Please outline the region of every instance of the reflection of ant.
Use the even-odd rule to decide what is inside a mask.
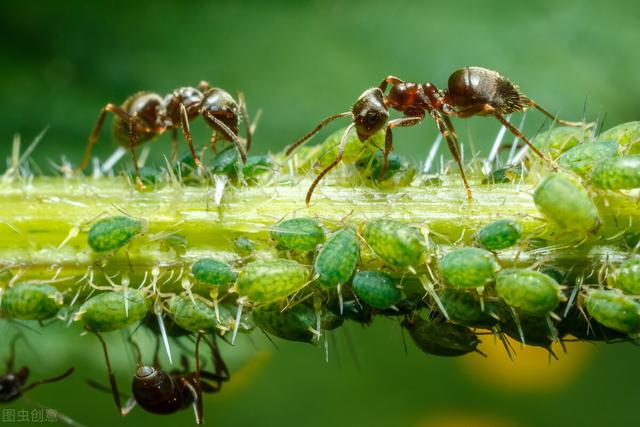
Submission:
[[[93,147],[96,143],[108,112],[114,113],[113,132],[116,142],[125,147],[129,147],[133,158],[137,187],[144,189],[139,173],[136,152],[137,146],[171,129],[172,133],[173,152],[175,158],[177,150],[177,129],[181,128],[185,139],[189,146],[191,156],[198,167],[204,170],[193,146],[189,123],[200,114],[213,130],[210,145],[214,146],[217,139],[234,142],[243,161],[246,162],[246,153],[250,149],[252,138],[252,130],[250,126],[243,94],[238,92],[238,102],[227,92],[221,88],[210,87],[209,83],[202,81],[197,88],[185,87],[177,89],[163,98],[158,94],[150,92],[139,92],[126,99],[121,106],[109,103],[101,111],[95,126],[89,138],[79,170],[85,169],[88,165]],[[238,136],[240,116],[244,122],[246,133],[246,146]]]
[[[304,143],[330,122],[338,118],[349,116],[353,119],[343,135],[336,159],[322,171],[314,181],[307,192],[306,203],[309,204],[313,191],[322,178],[341,161],[346,144],[349,131],[355,127],[359,140],[363,142],[386,126],[384,153],[384,164],[379,178],[383,179],[388,165],[388,157],[393,148],[393,140],[392,129],[396,127],[408,127],[420,123],[427,114],[436,121],[439,130],[445,139],[459,169],[469,199],[473,198],[461,161],[460,148],[454,128],[449,116],[464,118],[475,116],[493,116],[505,126],[510,132],[523,141],[541,158],[545,158],[520,131],[505,119],[506,115],[532,107],[537,109],[557,123],[570,126],[579,126],[583,123],[568,122],[558,119],[521,93],[518,87],[495,71],[479,67],[466,67],[453,72],[449,78],[447,90],[440,90],[429,82],[422,84],[410,82],[405,82],[394,76],[389,76],[382,81],[379,86],[366,90],[357,100],[350,111],[333,115],[323,120],[311,131],[298,140],[288,148],[287,155]],[[389,109],[394,109],[404,114],[403,118],[389,120]],[[384,93],[390,83],[391,87],[386,96]]]
[[[15,336],[10,345],[10,353],[6,367],[6,372],[0,378],[0,403],[6,403],[14,401],[24,393],[40,385],[59,381],[64,379],[73,373],[74,368],[71,368],[59,376],[37,381],[25,386],[29,373],[29,368],[25,365],[17,372],[14,371],[15,350],[15,343],[19,337]]]
[[[228,369],[219,352],[215,338],[211,341],[201,333],[197,335],[195,346],[195,372],[189,372],[186,356],[182,358],[183,371],[173,371],[168,373],[158,368],[157,347],[153,365],[143,364],[139,362],[133,379],[132,388],[133,396],[122,406],[121,397],[110,362],[106,344],[100,334],[96,333],[102,345],[107,366],[110,384],[110,389],[119,412],[123,416],[127,415],[137,403],[146,411],[156,414],[172,414],[193,404],[197,424],[203,424],[203,403],[202,392],[214,393],[220,390],[222,383],[228,380],[230,376]],[[212,353],[215,372],[200,370],[199,348],[202,338],[208,344]],[[101,390],[106,390],[103,386],[92,381],[87,381],[90,385]]]

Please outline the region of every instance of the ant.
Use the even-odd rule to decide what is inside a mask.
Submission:
[[[461,160],[460,147],[454,128],[449,116],[464,118],[475,116],[493,116],[505,126],[510,132],[523,141],[541,158],[547,160],[518,129],[506,120],[504,116],[531,107],[537,109],[557,123],[569,126],[582,126],[582,123],[560,120],[521,93],[519,87],[495,71],[479,67],[465,67],[455,71],[449,76],[447,89],[442,91],[429,82],[423,83],[406,82],[394,76],[388,76],[376,87],[366,90],[356,101],[349,111],[330,116],[321,121],[315,128],[292,144],[285,154],[290,155],[295,149],[307,141],[325,126],[336,119],[349,116],[353,120],[343,134],[336,159],[321,172],[312,183],[306,195],[306,202],[308,206],[314,190],[322,178],[340,162],[346,145],[348,133],[354,128],[361,143],[386,126],[383,154],[384,162],[380,175],[382,180],[388,167],[388,157],[393,148],[392,128],[413,126],[422,122],[427,113],[436,122],[439,131],[445,139],[454,159],[458,166],[466,191],[468,199],[472,199],[472,192],[466,178]],[[405,117],[389,120],[390,108],[403,113]],[[385,96],[388,85],[392,86]]]
[[[61,375],[43,380],[39,380],[25,386],[27,380],[30,372],[28,367],[24,366],[17,372],[14,371],[15,350],[15,344],[19,336],[15,336],[10,345],[10,353],[6,367],[6,372],[0,378],[0,403],[9,403],[19,398],[26,392],[40,385],[59,381],[64,379],[71,375],[74,371],[73,367],[69,369]]]
[[[132,395],[123,406],[114,373],[112,369],[105,341],[100,334],[94,332],[102,344],[110,383],[110,389],[90,380],[88,382],[92,387],[105,391],[110,391],[120,414],[125,417],[137,404],[147,412],[164,415],[175,413],[192,405],[194,410],[196,423],[203,424],[203,401],[202,392],[214,393],[220,390],[223,382],[227,381],[230,377],[228,369],[220,354],[215,338],[211,342],[202,332],[198,334],[195,343],[195,372],[189,372],[186,356],[182,357],[183,370],[167,372],[159,368],[157,345],[153,364],[149,365],[140,363],[140,352],[137,348],[138,364],[132,383]],[[211,350],[213,357],[215,373],[200,369],[199,348],[202,338],[206,342]]]
[[[107,114],[111,112],[115,115],[112,130],[117,143],[130,149],[133,160],[137,186],[141,191],[145,188],[140,178],[136,150],[139,145],[160,135],[168,130],[172,131],[173,158],[177,155],[177,129],[181,128],[192,158],[198,167],[204,171],[204,167],[196,154],[192,140],[189,123],[201,114],[205,121],[212,130],[211,145],[214,150],[217,139],[234,142],[244,163],[252,142],[252,133],[243,93],[239,92],[236,100],[225,90],[211,86],[207,81],[200,81],[198,88],[182,87],[177,89],[163,98],[159,94],[145,91],[135,93],[126,99],[121,106],[109,103],[101,110],[94,128],[89,137],[82,160],[78,170],[84,170],[88,165],[93,147],[97,142]],[[244,121],[246,133],[246,147],[238,135],[240,118]]]

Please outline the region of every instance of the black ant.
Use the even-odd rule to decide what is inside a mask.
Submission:
[[[153,364],[149,365],[140,363],[140,354],[137,350],[139,362],[132,383],[132,395],[123,406],[114,373],[111,366],[105,341],[99,334],[94,332],[101,342],[107,366],[110,385],[110,390],[92,381],[88,381],[89,385],[102,390],[110,391],[120,414],[125,417],[137,404],[147,412],[164,415],[173,413],[193,405],[197,425],[203,423],[203,403],[202,392],[214,393],[220,390],[222,383],[228,380],[230,376],[228,369],[220,354],[215,338],[211,341],[201,333],[198,334],[195,343],[195,372],[189,372],[186,356],[182,358],[183,371],[173,371],[169,373],[159,368],[157,345]],[[200,370],[199,347],[203,338],[212,351],[215,372]]]
[[[97,141],[108,112],[115,114],[112,130],[117,143],[130,149],[132,155],[138,188],[142,190],[144,186],[140,178],[136,154],[136,149],[139,145],[160,135],[168,130],[172,130],[173,157],[177,155],[177,129],[181,128],[185,139],[189,146],[191,156],[198,167],[204,171],[202,164],[195,151],[192,140],[189,123],[201,114],[213,132],[210,145],[215,149],[216,139],[234,142],[244,163],[252,141],[252,133],[243,93],[238,93],[237,103],[227,91],[210,86],[208,82],[202,81],[197,88],[183,87],[162,98],[159,94],[151,92],[139,92],[126,99],[121,106],[109,103],[101,111],[95,126],[89,137],[79,170],[84,170],[88,165],[93,147]],[[246,133],[246,146],[238,136],[240,117],[244,122]]]
[[[352,121],[343,134],[336,159],[321,172],[314,181],[307,192],[306,201],[308,205],[315,188],[322,178],[341,161],[349,131],[354,127],[361,143],[386,126],[385,143],[383,151],[384,163],[379,177],[383,180],[388,164],[388,157],[393,148],[393,140],[392,129],[396,127],[408,127],[420,123],[428,113],[436,122],[439,130],[445,139],[461,174],[468,198],[472,199],[472,192],[466,178],[461,160],[459,143],[449,116],[464,118],[475,116],[493,116],[505,126],[509,131],[528,145],[536,155],[545,158],[518,129],[509,123],[504,116],[531,107],[537,109],[557,123],[570,126],[579,126],[583,123],[569,122],[560,120],[521,93],[517,86],[495,71],[479,67],[466,67],[454,71],[449,78],[447,90],[440,90],[429,82],[422,84],[411,82],[405,82],[395,76],[388,76],[376,87],[366,90],[357,100],[350,111],[330,116],[323,120],[311,131],[298,140],[287,149],[287,156],[329,123],[338,118],[350,116]],[[389,109],[394,109],[404,114],[403,118],[389,120]],[[385,96],[385,91],[390,83],[391,87]]]
[[[28,367],[24,366],[17,372],[14,371],[15,350],[15,344],[18,338],[15,336],[10,345],[10,353],[6,367],[6,372],[0,378],[0,403],[8,403],[17,399],[27,392],[40,385],[59,381],[65,379],[75,371],[72,367],[62,374],[51,378],[36,381],[28,385],[26,383],[30,372]]]

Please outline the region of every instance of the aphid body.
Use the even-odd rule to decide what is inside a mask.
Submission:
[[[360,251],[359,243],[355,229],[347,227],[339,230],[333,233],[319,251],[314,263],[314,268],[317,275],[320,286],[326,289],[333,288],[339,285],[346,283],[353,274],[356,267]]]
[[[4,317],[20,320],[44,320],[52,318],[56,315],[63,304],[63,295],[54,287],[48,284],[24,283],[19,283],[4,290],[1,301],[0,312]]]
[[[478,248],[467,247],[455,249],[444,256],[440,262],[440,270],[446,282],[452,286],[464,288],[478,288],[486,284],[494,279],[498,267],[492,254],[485,250]]]

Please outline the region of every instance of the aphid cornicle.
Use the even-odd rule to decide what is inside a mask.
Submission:
[[[447,253],[440,261],[440,270],[447,284],[458,287],[465,288],[478,288],[488,283],[494,279],[498,266],[492,254],[484,249],[468,247],[455,249]]]
[[[98,220],[90,228],[88,235],[88,245],[95,251],[100,253],[113,251],[123,246],[142,233],[145,227],[145,221],[127,216],[113,216]]]
[[[334,232],[322,247],[319,252],[315,260],[314,265],[315,272],[318,276],[318,282],[321,287],[325,289],[333,288],[339,285],[346,283],[355,271],[360,251],[359,241],[357,237],[356,232],[353,228],[347,227]]]
[[[495,288],[497,295],[505,301],[509,306],[517,308],[527,313],[536,314],[543,314],[548,313],[556,309],[560,303],[562,298],[562,294],[560,286],[551,276],[534,270],[510,268],[500,271],[496,277],[496,284]]]
[[[49,319],[55,316],[63,305],[63,295],[54,287],[48,284],[24,283],[19,283],[9,288],[5,289],[1,299],[0,316],[20,320],[44,320]]]
[[[274,225],[270,230],[270,236],[279,246],[288,249],[292,249],[307,252],[315,250],[318,245],[324,242],[325,238],[325,233],[316,220],[312,218],[302,217],[300,218],[295,218],[282,221]]]
[[[287,151],[287,156],[304,143],[330,122],[341,117],[350,117],[352,121],[343,135],[336,159],[323,170],[314,181],[307,192],[306,202],[309,203],[315,187],[325,175],[341,162],[349,133],[354,127],[361,142],[365,141],[374,134],[384,128],[385,132],[385,143],[383,153],[383,166],[379,175],[383,178],[387,169],[389,155],[393,148],[393,138],[392,129],[396,127],[407,127],[419,124],[428,115],[435,121],[457,164],[469,199],[473,196],[462,166],[460,146],[450,117],[468,118],[474,116],[493,116],[518,138],[522,140],[541,158],[546,158],[524,135],[505,118],[506,115],[531,107],[537,109],[557,123],[572,126],[578,126],[583,124],[560,120],[521,93],[517,86],[495,71],[480,67],[465,67],[455,71],[449,76],[447,90],[441,90],[429,82],[423,84],[403,81],[395,76],[387,76],[378,86],[367,90],[358,98],[349,111],[330,116],[323,120],[312,130],[292,144]],[[389,120],[389,112],[392,108],[406,117]],[[389,85],[391,86],[387,94],[384,93]]]
[[[427,249],[427,242],[420,230],[396,220],[390,219],[379,219],[370,222],[365,225],[363,235],[367,243],[380,258],[386,263],[394,267],[403,268],[411,266],[418,266],[423,260],[426,255]]]
[[[132,155],[137,185],[140,189],[144,189],[139,173],[136,151],[138,146],[171,129],[175,159],[177,146],[177,130],[181,128],[192,158],[198,167],[203,168],[193,145],[189,123],[201,114],[212,131],[211,143],[213,147],[217,139],[233,142],[245,163],[252,139],[252,132],[243,95],[238,92],[238,102],[225,90],[211,86],[203,80],[197,88],[185,87],[177,89],[163,98],[158,94],[150,92],[139,92],[127,98],[121,106],[109,103],[101,111],[95,126],[89,137],[81,164],[78,169],[83,170],[88,166],[93,148],[97,141],[108,112],[116,115],[113,124],[113,134],[117,143],[130,149]],[[239,125],[241,116],[246,130],[246,143],[239,138]]]
[[[356,273],[353,279],[352,284],[353,291],[357,297],[367,304],[378,309],[386,309],[391,307],[402,300],[402,293],[395,278],[383,272],[375,271],[361,271]]]

